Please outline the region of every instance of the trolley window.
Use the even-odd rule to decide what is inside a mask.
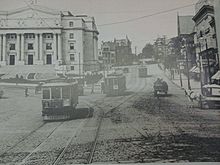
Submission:
[[[59,87],[54,87],[54,89],[53,87],[51,91],[52,95],[52,99],[60,99],[61,98],[61,94],[60,89]]]
[[[113,85],[118,85],[118,80],[117,79],[113,79]]]
[[[70,88],[68,87],[63,87],[62,90],[62,95],[63,99],[69,99],[70,97]]]
[[[43,89],[43,99],[50,99],[50,90],[48,89]]]

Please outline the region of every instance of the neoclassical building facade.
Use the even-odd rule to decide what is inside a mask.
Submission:
[[[70,66],[71,70],[91,70],[95,66],[98,59],[98,34],[94,18],[84,15],[73,15],[70,11],[65,12],[59,11],[36,5],[33,5],[10,11],[0,11],[0,66],[9,65],[46,65],[61,64]]]

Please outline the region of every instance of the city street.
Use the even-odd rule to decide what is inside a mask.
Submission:
[[[91,94],[89,86],[85,88],[85,95],[79,97],[79,105],[77,109],[79,115],[74,120],[50,122],[43,122],[41,114],[41,94],[35,94],[34,89],[29,88],[29,96],[25,97],[24,88],[20,87],[10,87],[4,86],[5,95],[0,101],[0,164],[65,164],[88,163],[121,163],[176,162],[216,162],[220,161],[220,111],[217,109],[207,109],[201,110],[197,104],[189,101],[185,95],[183,90],[173,83],[156,64],[147,65],[149,77],[145,78],[138,78],[138,66],[129,66],[129,73],[126,73],[126,85],[127,89],[124,95],[113,97],[108,97],[102,93],[99,86],[95,88],[94,94]],[[169,89],[167,96],[154,97],[153,84],[157,78],[163,78],[168,84]],[[80,107],[90,107],[90,111],[84,113]]]

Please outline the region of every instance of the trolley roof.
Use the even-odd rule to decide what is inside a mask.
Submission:
[[[42,87],[58,87],[67,86],[71,86],[77,84],[77,82],[65,83],[67,82],[55,82],[53,83],[47,83],[42,85]]]
[[[125,75],[121,73],[111,73],[113,74],[108,74],[106,78],[112,78],[125,77]]]

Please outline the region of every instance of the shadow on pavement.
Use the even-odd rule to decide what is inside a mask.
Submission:
[[[92,108],[77,108],[75,112],[74,113],[73,119],[78,119],[89,118],[93,116],[94,109]]]

